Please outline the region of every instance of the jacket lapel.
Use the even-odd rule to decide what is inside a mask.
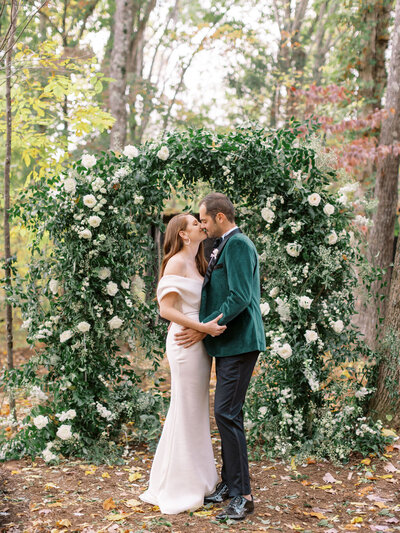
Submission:
[[[209,262],[209,267],[208,267],[204,278],[203,285],[203,289],[207,284],[210,281],[212,272],[218,262],[218,261],[223,249],[230,238],[234,235],[238,233],[242,233],[240,229],[241,228],[237,228],[231,232],[220,244],[218,248],[217,259],[211,266]]]

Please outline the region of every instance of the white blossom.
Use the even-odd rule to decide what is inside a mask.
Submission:
[[[47,448],[42,451],[42,455],[45,462],[49,462],[53,460],[57,459],[57,457],[54,453],[50,451],[51,450]]]
[[[70,330],[66,330],[60,334],[60,342],[64,342],[68,340],[73,336],[73,332]]]
[[[168,147],[164,146],[163,145],[157,153],[157,157],[162,160],[164,161],[168,159],[169,155],[169,152]]]
[[[342,320],[337,320],[333,322],[332,327],[332,328],[335,332],[336,333],[340,334],[343,330],[344,328],[344,324]]]
[[[56,435],[62,440],[68,440],[72,438],[73,437],[71,429],[71,425],[70,425],[65,424],[61,425],[57,431]]]
[[[21,328],[24,329],[28,329],[30,326],[32,322],[32,318],[31,317],[27,319],[22,323]]]
[[[307,344],[308,343],[314,342],[318,339],[318,335],[316,331],[312,330],[306,330],[305,336]]]
[[[91,326],[90,325],[88,322],[84,321],[82,321],[77,325],[77,329],[81,332],[84,333],[89,331]]]
[[[320,204],[321,198],[319,194],[317,193],[313,193],[308,196],[308,201],[311,206],[317,206]]]
[[[41,429],[45,427],[49,423],[49,419],[47,416],[39,415],[33,418],[33,424],[39,429]]]
[[[74,194],[76,190],[76,180],[70,176],[63,181],[63,185],[64,189],[67,193]]]
[[[310,309],[312,301],[313,301],[312,299],[306,296],[301,296],[299,299],[299,303],[300,307],[307,309]]]
[[[66,420],[71,420],[75,418],[77,414],[75,410],[73,409],[71,409],[67,411],[63,411],[62,413],[58,414],[56,414],[56,417],[62,422]]]
[[[50,291],[54,294],[58,294],[59,284],[58,280],[52,279],[51,279],[49,283],[49,287]]]
[[[116,315],[113,317],[108,322],[110,329],[119,329],[123,323],[123,320],[122,320]]]
[[[276,298],[276,297],[279,293],[279,288],[277,287],[275,287],[270,290],[269,295],[272,298]]]
[[[36,386],[33,386],[30,391],[30,396],[39,400],[45,401],[48,397],[48,395],[42,391],[40,387]]]
[[[134,203],[135,205],[139,205],[143,203],[144,199],[144,197],[140,195],[136,195],[135,193],[134,199]]]
[[[262,416],[266,416],[265,415],[267,412],[267,407],[265,406],[261,406],[258,410],[258,411]]]
[[[291,344],[286,343],[279,347],[277,351],[278,355],[284,359],[288,359],[292,354],[292,349],[290,345]]]
[[[370,394],[370,392],[367,388],[363,387],[360,388],[360,389],[355,392],[355,397],[360,398],[365,396],[369,394]]]
[[[275,217],[275,214],[270,208],[266,207],[261,210],[261,215],[264,220],[269,223],[272,223]]]
[[[286,251],[288,254],[289,255],[293,257],[298,257],[300,254],[302,247],[297,243],[288,243],[286,247]]]
[[[110,280],[107,284],[106,291],[107,289],[107,294],[111,296],[115,296],[115,295],[119,290],[118,285],[115,283],[111,281]]]
[[[328,216],[332,215],[334,213],[335,209],[335,208],[332,204],[328,203],[324,205],[323,212]]]
[[[335,244],[337,242],[338,238],[337,232],[333,231],[328,235],[328,243],[331,245]]]
[[[138,149],[134,146],[132,145],[128,145],[124,147],[123,155],[124,155],[130,159],[138,157],[139,153]]]
[[[111,276],[111,270],[107,267],[103,267],[99,269],[98,274],[99,279],[104,280]]]
[[[84,154],[81,161],[83,166],[87,169],[91,168],[92,167],[96,164],[96,157],[93,155],[88,154]]]
[[[95,228],[99,226],[101,222],[101,218],[99,216],[95,215],[89,217],[88,222],[91,227]]]
[[[92,238],[92,233],[89,229],[85,228],[86,229],[80,230],[78,234],[80,238],[83,238],[89,240]]]
[[[266,302],[260,304],[260,307],[262,315],[264,316],[268,315],[270,311],[270,307],[268,303]]]
[[[90,208],[92,208],[96,205],[97,201],[94,195],[92,194],[88,194],[83,197],[83,201],[84,205]]]

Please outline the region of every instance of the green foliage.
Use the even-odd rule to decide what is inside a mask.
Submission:
[[[157,364],[164,350],[165,326],[158,323],[155,301],[154,246],[148,230],[153,223],[162,228],[161,214],[166,201],[173,193],[190,202],[200,183],[206,183],[211,189],[225,192],[238,207],[238,223],[256,244],[261,260],[262,307],[269,348],[260,357],[260,368],[249,390],[245,416],[251,444],[266,454],[283,456],[303,453],[316,453],[343,460],[355,449],[364,453],[381,448],[387,440],[378,426],[363,417],[363,404],[371,390],[366,388],[371,356],[349,319],[354,313],[353,289],[358,282],[354,268],[362,261],[354,233],[353,216],[344,199],[355,187],[342,188],[340,198],[327,190],[335,176],[324,153],[315,148],[314,138],[299,123],[292,123],[290,128],[270,133],[260,128],[242,129],[224,135],[202,130],[168,133],[163,141],[124,149],[124,154],[104,153],[99,157],[85,155],[68,171],[47,181],[43,179],[23,193],[12,214],[36,235],[32,245],[33,257],[26,280],[20,280],[9,300],[22,307],[29,339],[37,354],[22,369],[5,373],[6,386],[40,387],[34,390],[41,400],[24,421],[16,441],[3,447],[3,458],[12,453],[42,454],[48,460],[56,460],[46,446],[65,454],[89,456],[91,449],[108,448],[119,439],[125,423],[133,420],[138,434],[150,439],[157,435],[160,400],[140,391],[138,379],[116,341],[132,339]],[[53,245],[48,255],[42,245],[44,237]],[[65,419],[70,429],[59,429]]]

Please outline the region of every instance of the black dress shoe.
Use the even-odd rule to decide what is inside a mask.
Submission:
[[[244,519],[247,515],[254,512],[254,503],[253,496],[251,500],[246,499],[242,496],[235,496],[229,503],[225,509],[220,513],[216,517],[217,520],[226,520],[224,519],[240,520]]]
[[[227,485],[224,481],[220,481],[222,482],[218,483],[214,492],[204,498],[204,503],[205,505],[211,503],[221,503],[227,499],[229,498],[229,489]]]

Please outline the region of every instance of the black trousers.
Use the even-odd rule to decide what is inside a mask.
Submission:
[[[257,351],[243,354],[225,357],[216,357],[216,371],[217,381],[216,385],[214,413],[221,439],[222,455],[222,465],[221,478],[229,486],[229,497],[251,494],[247,450],[243,422],[243,405],[250,380],[259,352]]]

